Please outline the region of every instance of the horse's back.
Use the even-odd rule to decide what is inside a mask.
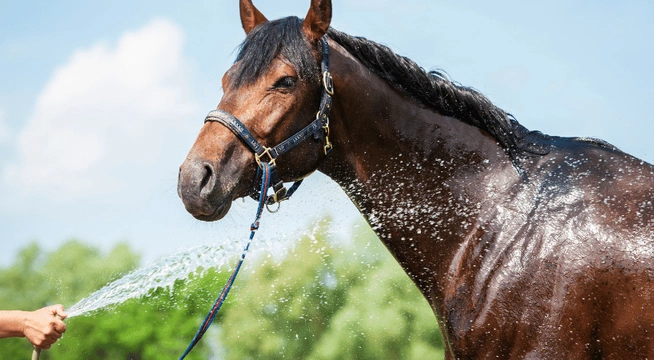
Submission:
[[[654,267],[654,166],[614,149],[592,149],[591,153],[597,164],[595,172],[591,170],[587,179],[578,184],[588,192],[588,203],[592,217],[587,220],[590,226],[597,226],[597,238],[581,239],[590,241],[592,246],[588,247],[588,259],[589,273],[580,286],[582,295],[580,300],[591,302],[589,318],[593,318],[591,339],[597,343],[594,347],[596,358],[654,358]]]
[[[538,195],[543,200],[540,211],[534,212],[550,229],[543,232],[542,246],[553,250],[538,253],[554,260],[557,272],[540,275],[552,277],[550,281],[544,280],[543,285],[549,283],[552,289],[544,320],[551,334],[539,335],[547,345],[531,354],[546,354],[556,348],[565,349],[570,358],[613,358],[617,359],[654,357],[654,199],[654,166],[644,162],[605,144],[564,138],[545,163]],[[524,238],[525,242],[539,240]]]
[[[654,221],[654,167],[615,149],[583,141],[560,139],[549,154],[531,162],[529,181],[509,196],[505,203],[488,211],[485,227],[491,230],[469,244],[468,256],[479,258],[460,268],[457,294],[448,302],[453,310],[447,324],[461,335],[459,345],[469,357],[549,358],[654,358]],[[474,314],[465,319],[459,317],[465,313]]]

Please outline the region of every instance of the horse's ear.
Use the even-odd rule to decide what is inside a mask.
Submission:
[[[266,17],[253,5],[252,0],[240,0],[240,14],[242,25],[244,29],[246,34],[247,34],[258,25],[268,21]]]
[[[331,0],[312,0],[310,8],[303,22],[303,31],[307,37],[312,42],[317,42],[328,30],[330,25],[332,14],[332,9]]]

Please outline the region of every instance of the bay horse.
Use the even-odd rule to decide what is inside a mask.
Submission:
[[[447,359],[654,359],[654,167],[598,139],[553,137],[527,129],[474,89],[457,84],[440,72],[427,72],[410,59],[398,55],[383,45],[331,29],[331,1],[312,0],[306,18],[288,17],[270,22],[249,0],[240,0],[241,22],[246,34],[235,62],[222,79],[224,97],[208,117],[179,172],[178,192],[187,210],[198,220],[213,221],[225,217],[233,200],[252,194],[264,164],[274,167],[275,194],[270,203],[286,198],[281,183],[299,180],[318,170],[337,182],[368,221],[371,227],[430,303],[445,338]]]

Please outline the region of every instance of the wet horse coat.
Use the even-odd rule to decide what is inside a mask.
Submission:
[[[314,0],[304,21],[292,17],[269,22],[248,0],[241,0],[241,20],[248,35],[234,65],[223,77],[224,96],[217,108],[235,115],[264,146],[277,145],[312,121],[320,99],[321,83],[317,68],[320,61],[318,38],[328,34],[335,91],[328,132],[334,149],[328,157],[323,153],[324,136],[308,140],[277,159],[280,176],[287,181],[299,179],[318,169],[341,186],[433,307],[448,345],[447,358],[532,358],[537,359],[654,358],[654,167],[597,140],[554,137],[529,131],[476,91],[453,83],[440,73],[426,73],[412,61],[366,39],[352,37],[330,28],[331,2]],[[232,200],[248,195],[256,169],[255,157],[239,139],[221,124],[205,124],[181,169],[178,190],[188,211],[200,220],[212,221],[224,217]]]

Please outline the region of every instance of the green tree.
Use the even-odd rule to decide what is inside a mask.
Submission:
[[[105,256],[97,249],[72,239],[53,253],[46,253],[34,242],[20,251],[14,264],[8,268],[0,270],[0,309],[33,310],[56,303],[71,304],[123,273],[133,269],[138,263],[138,256],[129,250],[126,244],[117,244],[111,252]],[[1,359],[19,359],[28,357],[33,346],[25,339],[4,339],[2,343]],[[50,355],[43,355],[42,359],[47,359]]]
[[[0,270],[0,309],[7,309],[32,310],[41,307],[47,290],[40,286],[45,282],[39,267],[40,260],[43,256],[43,252],[37,244],[32,243],[20,251],[17,256],[16,260],[12,266],[6,269]],[[27,358],[32,350],[31,344],[23,339],[4,339],[1,344],[0,359],[14,359]]]
[[[67,323],[69,329],[64,338],[49,353],[53,359],[128,359],[132,360],[149,359],[177,359],[184,351],[213,302],[213,298],[226,278],[225,274],[210,269],[200,274],[193,275],[185,281],[177,281],[171,289],[158,288],[152,291],[145,297],[138,299],[131,299],[115,307],[100,310],[88,316],[81,316],[70,319]],[[186,359],[206,359],[209,352],[205,342],[201,342]]]
[[[279,261],[248,258],[251,271],[242,271],[230,296],[218,315],[216,323],[187,359],[227,358],[232,359],[441,359],[443,343],[434,317],[425,300],[394,260],[369,229],[358,235],[352,245],[336,245],[329,237],[330,225],[327,220],[310,235],[298,239],[296,247]],[[147,296],[66,320],[68,331],[56,345],[41,354],[42,360],[92,359],[109,360],[173,359],[180,357],[230,274],[221,270],[207,269],[175,283],[170,289],[153,289]],[[138,266],[139,258],[126,244],[118,244],[107,254],[74,239],[50,254],[35,244],[26,245],[9,268],[0,269],[0,308],[32,310],[57,302],[69,306]],[[4,339],[0,344],[0,359],[27,359],[33,348],[26,339]]]
[[[328,238],[329,226],[326,222],[313,236],[306,236],[299,240],[296,248],[280,262],[269,261],[255,270],[238,290],[237,300],[225,315],[221,337],[230,359],[443,359],[443,342],[430,307],[407,276],[369,229],[357,237],[351,247],[332,246]]]
[[[171,289],[158,288],[151,291],[147,297],[129,300],[122,304],[90,314],[66,320],[68,331],[51,349],[42,352],[41,360],[56,359],[60,360],[97,359],[135,360],[142,359],[177,358],[187,346],[227,276],[213,268],[191,276],[187,281],[177,281]],[[55,303],[72,304],[138,266],[139,258],[126,244],[118,244],[105,256],[98,249],[76,241],[70,241],[52,253],[46,253],[35,244],[30,244],[20,252],[14,264],[8,268],[0,270],[0,308],[30,310]],[[1,344],[0,359],[12,359],[28,358],[32,350],[31,344],[25,339],[4,339]],[[188,359],[205,359],[208,352],[207,346],[201,342]]]

